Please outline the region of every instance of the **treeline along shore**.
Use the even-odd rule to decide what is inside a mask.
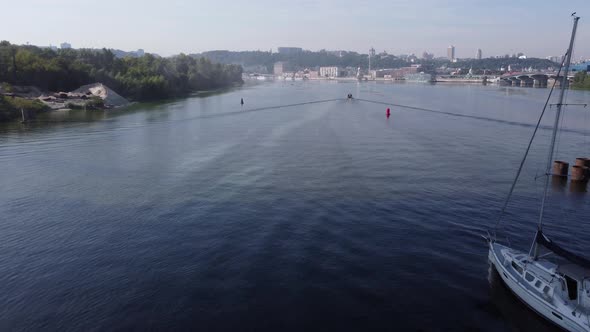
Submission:
[[[22,98],[11,94],[12,86],[33,86],[42,91],[50,92],[71,91],[84,85],[99,82],[107,86],[129,100],[138,101],[150,101],[184,96],[197,91],[219,89],[242,83],[242,67],[238,65],[214,63],[206,58],[197,58],[182,54],[165,58],[149,54],[139,57],[117,58],[110,49],[62,49],[56,50],[26,45],[15,45],[3,40],[0,44],[0,93],[0,120],[6,120],[20,116],[20,108],[41,112],[45,107],[41,100]]]
[[[580,90],[590,90],[590,76],[586,71],[582,71],[575,74],[572,86],[572,88]]]

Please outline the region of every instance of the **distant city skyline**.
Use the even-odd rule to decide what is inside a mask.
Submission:
[[[422,54],[427,51],[437,57],[445,57],[448,45],[455,45],[455,58],[473,58],[479,48],[485,51],[485,57],[497,56],[522,52],[530,57],[562,56],[566,48],[571,28],[570,12],[576,11],[581,17],[574,58],[590,57],[590,0],[573,0],[558,4],[551,2],[498,0],[493,2],[474,0],[450,0],[444,3],[434,0],[423,0],[418,7],[412,0],[385,1],[377,0],[361,4],[348,0],[309,1],[257,0],[247,3],[229,0],[204,0],[194,3],[178,0],[171,0],[164,2],[103,0],[98,6],[96,2],[30,0],[10,3],[10,15],[5,15],[0,22],[0,31],[5,31],[1,38],[17,44],[56,45],[66,41],[76,48],[109,48],[125,50],[144,49],[148,52],[167,56],[180,53],[198,53],[210,50],[275,50],[279,47],[299,47],[310,50],[347,50],[366,54],[370,47],[393,54]]]
[[[424,51],[421,56],[413,53],[407,54],[397,54],[389,53],[386,51],[380,52],[379,54],[385,53],[395,56],[406,56],[424,59],[445,58],[452,61],[460,59],[476,59],[495,58],[514,57],[518,57],[522,55],[527,55],[522,52],[501,54],[484,57],[482,49],[477,49],[475,56],[469,57],[459,58],[455,56],[455,49],[454,45],[450,45],[447,49],[446,56],[441,56],[435,57],[433,53],[429,53],[428,51]],[[280,46],[275,49],[266,50],[275,53],[289,54],[304,51],[321,51],[319,50],[308,50],[300,47],[286,46]],[[132,50],[124,50],[105,47],[108,49],[112,49],[129,55],[138,56],[142,56],[148,53],[158,54],[154,52],[147,52],[142,49]],[[68,42],[59,43],[59,47],[52,44],[48,45],[33,45],[39,47],[48,47],[54,50],[61,49],[77,49]],[[550,56],[536,57],[542,59],[548,59],[554,62],[560,62],[562,57],[563,56],[548,55]],[[360,54],[368,54],[373,57],[377,54],[376,49],[372,48],[367,52],[356,52]],[[590,61],[590,57],[581,57],[577,59],[572,59],[573,62],[586,61]],[[321,49],[330,52],[355,52],[357,51],[343,50],[333,50]],[[250,51],[265,51],[263,50],[247,50]],[[99,48],[91,48],[94,49],[102,49],[103,47]],[[207,50],[210,51],[221,51],[219,50]],[[224,51],[228,51],[232,52],[232,50],[221,50]],[[27,45],[32,45],[34,44],[27,43]]]

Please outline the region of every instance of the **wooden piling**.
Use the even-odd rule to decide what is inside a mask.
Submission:
[[[584,166],[573,165],[571,169],[572,169],[571,181],[587,181],[588,167]]]
[[[556,176],[565,177],[567,178],[568,174],[569,163],[563,161],[555,160],[553,166],[552,175]]]
[[[579,166],[586,167],[586,179],[590,179],[590,158],[580,157],[575,159],[575,165]]]
[[[590,160],[588,158],[582,157],[578,157],[580,158],[576,158],[575,163],[575,165],[580,166],[586,166],[586,167],[590,166]]]

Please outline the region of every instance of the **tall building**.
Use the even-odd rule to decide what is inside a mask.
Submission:
[[[476,59],[481,60],[482,58],[482,50],[480,49],[478,49],[476,55]]]
[[[447,50],[447,58],[452,61],[454,61],[455,57],[455,46],[451,45],[450,45]]]
[[[64,42],[60,44],[60,48],[63,49],[69,49],[71,48],[71,44],[66,42]]]

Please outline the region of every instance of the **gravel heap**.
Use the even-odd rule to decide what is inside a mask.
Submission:
[[[104,102],[106,107],[119,107],[124,106],[129,104],[129,101],[101,83],[95,83],[82,86],[71,93],[86,95],[90,94],[94,96],[100,97]]]

